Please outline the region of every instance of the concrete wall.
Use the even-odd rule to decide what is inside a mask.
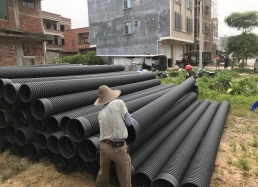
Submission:
[[[121,55],[125,54],[129,55],[152,54],[157,54],[157,41],[161,37],[170,36],[170,0],[131,0],[132,9],[123,9],[123,5],[124,1],[118,0],[112,0],[109,2],[97,0],[88,0],[90,36],[90,41],[91,45],[97,45],[97,55]],[[129,20],[132,21],[133,34],[124,35],[124,22]],[[134,25],[135,21],[140,21],[140,27],[135,27]],[[106,25],[110,21],[112,22],[112,26]]]
[[[46,51],[45,54],[45,60],[46,64],[55,64],[60,58],[60,54],[57,52]]]

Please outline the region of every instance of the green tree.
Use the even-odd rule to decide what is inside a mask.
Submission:
[[[228,17],[224,18],[226,19],[224,20],[227,25],[232,28],[237,28],[237,30],[242,30],[242,32],[250,32],[256,27],[258,27],[258,11],[247,11],[242,13],[236,12],[231,13]]]
[[[247,58],[256,55],[258,55],[258,35],[251,33],[243,33],[241,34],[236,36],[232,36],[227,39],[227,43],[226,48],[227,54],[229,54],[233,52],[234,54],[235,55],[239,57],[244,58],[247,60]]]

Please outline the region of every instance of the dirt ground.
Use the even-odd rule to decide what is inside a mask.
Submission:
[[[258,139],[256,146],[252,146],[251,142],[254,142],[254,138],[253,134],[258,134],[258,119],[255,120],[243,117],[234,116],[229,114],[224,130],[215,164],[213,175],[210,187],[258,187],[258,151],[257,153]],[[24,158],[22,160],[13,156],[16,161],[25,162],[28,168],[16,175],[15,175],[0,183],[0,187],[61,187],[79,186],[90,187],[95,187],[95,182],[91,175],[75,171],[68,175],[65,175],[58,173],[53,164],[45,160],[34,162],[28,160]],[[241,165],[237,163],[240,158],[246,158],[250,167],[247,171],[244,168],[245,164]],[[1,161],[0,163],[1,174],[5,172],[3,168],[1,168]],[[8,163],[13,161],[7,160]],[[4,157],[2,153],[0,157]],[[6,168],[7,170],[11,168]]]

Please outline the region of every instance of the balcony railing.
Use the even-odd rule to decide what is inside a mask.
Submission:
[[[64,45],[50,44],[46,44],[47,51],[48,50],[58,50],[62,51],[65,50]]]

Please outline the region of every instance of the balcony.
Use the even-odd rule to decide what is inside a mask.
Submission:
[[[63,36],[63,32],[61,30],[57,30],[53,29],[44,28],[45,34],[56,35]]]
[[[50,44],[46,44],[46,49],[49,51],[64,51],[65,50],[64,45]]]

